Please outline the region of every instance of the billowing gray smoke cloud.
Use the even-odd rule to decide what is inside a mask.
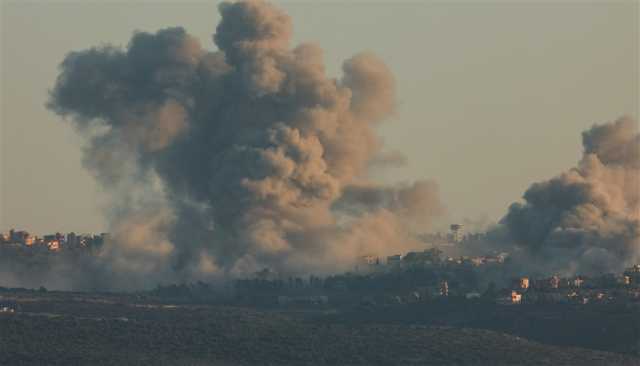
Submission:
[[[503,221],[509,234],[515,242],[527,248],[533,261],[562,271],[588,273],[615,271],[640,260],[640,136],[637,123],[630,118],[624,117],[612,123],[594,126],[583,133],[584,154],[577,167],[549,180],[533,184],[524,194],[524,203],[513,203]]]
[[[247,273],[267,266],[281,272],[296,273],[345,269],[358,255],[391,253],[418,245],[408,234],[410,230],[418,230],[443,211],[434,182],[418,182],[395,187],[382,187],[365,180],[368,167],[384,162],[403,162],[400,154],[384,152],[374,127],[391,114],[395,104],[394,78],[383,62],[370,53],[359,54],[344,62],[341,80],[326,77],[320,47],[309,43],[290,48],[291,18],[275,7],[259,0],[223,4],[218,8],[222,17],[213,39],[220,51],[208,52],[182,28],[168,28],[153,34],[135,33],[126,50],[108,46],[70,53],[61,65],[61,72],[51,93],[49,107],[62,116],[68,117],[88,139],[84,162],[114,199],[109,212],[112,240],[102,256],[111,273],[127,273],[127,284],[167,278],[196,278],[208,275]]]

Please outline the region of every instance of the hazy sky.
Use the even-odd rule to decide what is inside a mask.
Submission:
[[[593,124],[612,120],[625,114],[638,119],[639,90],[639,6],[637,1],[567,2],[478,2],[333,2],[320,4],[276,1],[294,18],[294,43],[310,40],[323,46],[328,72],[338,77],[342,61],[359,51],[370,50],[382,57],[396,75],[399,103],[395,118],[379,130],[388,147],[407,154],[409,165],[376,173],[376,179],[387,182],[429,178],[436,180],[451,214],[445,222],[486,217],[498,221],[512,201],[518,200],[532,181],[548,178],[575,164],[580,155],[580,132]],[[198,3],[102,2],[81,3],[2,1],[0,180],[0,230],[23,228],[38,234],[54,231],[98,232],[106,227],[100,210],[105,200],[92,178],[81,166],[82,142],[69,125],[43,107],[57,74],[57,66],[67,52],[106,43],[125,46],[134,30],[155,31],[164,27],[182,25],[208,48],[215,49],[210,37],[219,19],[215,2]]]

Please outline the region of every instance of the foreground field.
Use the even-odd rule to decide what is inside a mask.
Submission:
[[[640,360],[631,356],[577,348],[549,346],[493,331],[461,328],[369,323],[346,324],[318,321],[318,315],[310,316],[293,313],[259,311],[235,307],[205,305],[197,306],[170,306],[159,304],[126,303],[107,299],[103,301],[91,300],[44,301],[36,298],[24,302],[20,313],[0,315],[0,365],[131,365],[142,364],[167,365],[440,365],[639,365]]]

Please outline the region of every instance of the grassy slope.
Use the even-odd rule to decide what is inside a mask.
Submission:
[[[45,316],[13,315],[0,316],[0,365],[81,364],[101,364],[124,365],[130,364],[221,365],[300,365],[323,364],[358,365],[428,364],[511,365],[639,365],[640,360],[625,355],[582,349],[550,346],[487,330],[399,325],[366,325],[322,324],[291,318],[281,314],[267,313],[235,308],[215,307],[180,309],[135,309],[121,307],[111,315],[127,316],[128,322],[112,318],[101,320],[89,314],[83,318],[66,315]]]
[[[334,321],[339,323],[364,324],[372,322],[391,324],[410,324],[466,327],[492,330],[515,335],[548,344],[579,347],[624,353],[640,356],[640,309],[614,305],[572,305],[550,304],[507,306],[498,306],[494,304],[468,301],[450,302],[434,302],[427,305],[421,303],[379,307],[363,307],[351,309],[326,317],[323,321]]]

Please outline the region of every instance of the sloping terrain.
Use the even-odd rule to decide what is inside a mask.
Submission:
[[[73,303],[70,308],[87,307],[81,316],[51,312],[26,312],[10,315],[0,315],[0,365],[131,365],[142,364],[165,365],[428,365],[639,365],[640,360],[631,356],[578,348],[549,346],[493,331],[461,328],[416,326],[393,324],[355,324],[323,323],[281,313],[265,312],[223,306],[142,307],[123,304],[85,304]],[[109,317],[98,316],[107,313]]]
[[[389,306],[364,306],[356,307],[322,317],[322,321],[327,322],[358,324],[378,323],[486,329],[518,336],[550,345],[579,347],[640,356],[640,307],[617,304],[590,304],[586,305],[564,304],[524,304],[516,306],[500,306],[490,302],[458,300],[446,301],[434,301],[427,304],[422,303],[404,304]]]

